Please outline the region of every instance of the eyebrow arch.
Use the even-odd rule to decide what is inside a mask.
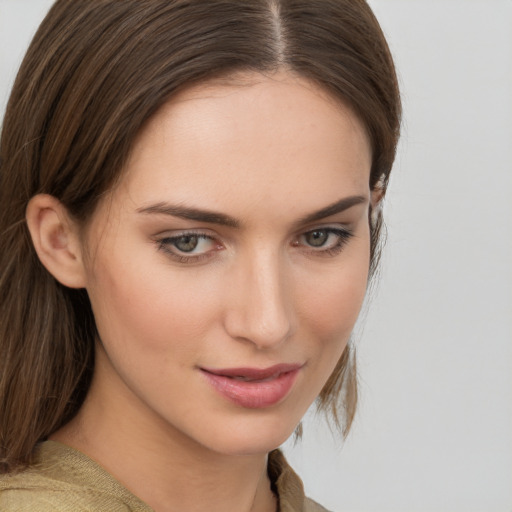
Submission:
[[[307,224],[313,222],[318,221],[344,211],[356,205],[367,203],[367,198],[363,196],[349,196],[331,204],[317,211],[307,215],[298,221],[297,225]]]
[[[240,228],[240,222],[234,218],[225,214],[207,210],[185,207],[161,202],[147,207],[137,209],[137,212],[147,214],[161,214],[168,215],[184,219],[221,225],[233,228]]]
[[[228,215],[213,211],[187,207],[160,202],[149,206],[137,209],[137,213],[167,215],[184,219],[221,225],[233,228],[240,228],[242,223],[238,220]],[[301,225],[317,221],[341,212],[356,205],[366,203],[368,199],[363,196],[350,196],[333,203],[319,210],[305,216],[294,224]]]

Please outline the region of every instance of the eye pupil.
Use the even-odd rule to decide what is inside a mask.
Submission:
[[[320,247],[324,245],[328,239],[329,233],[325,230],[316,230],[311,232],[306,235],[307,243],[311,246],[316,247]]]
[[[177,239],[174,243],[175,247],[182,252],[192,252],[197,247],[198,243],[198,236],[192,235],[186,235]]]

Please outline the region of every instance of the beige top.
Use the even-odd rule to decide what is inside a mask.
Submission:
[[[82,453],[58,442],[47,441],[40,444],[36,449],[36,463],[27,470],[13,475],[0,475],[0,511],[5,512],[25,512],[29,511],[50,512],[153,512],[151,508],[125,488],[99,465]],[[276,450],[269,454],[268,473],[279,500],[279,512],[328,512],[323,507],[305,497],[301,480],[293,471],[280,451]]]

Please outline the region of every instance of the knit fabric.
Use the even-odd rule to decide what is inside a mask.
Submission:
[[[40,444],[36,449],[35,464],[21,473],[0,476],[0,510],[5,512],[154,512],[152,508],[143,502],[125,488],[99,465],[82,453],[58,442],[47,441]],[[278,449],[269,454],[268,471],[272,486],[279,500],[279,512],[328,512],[323,507],[305,497],[302,482],[287,463],[283,455]]]

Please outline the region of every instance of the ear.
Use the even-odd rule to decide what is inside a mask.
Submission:
[[[52,275],[62,284],[71,288],[84,288],[86,282],[78,226],[71,218],[66,208],[55,197],[45,194],[35,195],[29,202],[26,211],[26,220],[35,250],[41,262]]]
[[[375,224],[381,213],[382,207],[382,203],[385,196],[385,189],[382,180],[379,180],[375,187],[371,191],[370,199],[371,213],[371,220],[372,224]]]

